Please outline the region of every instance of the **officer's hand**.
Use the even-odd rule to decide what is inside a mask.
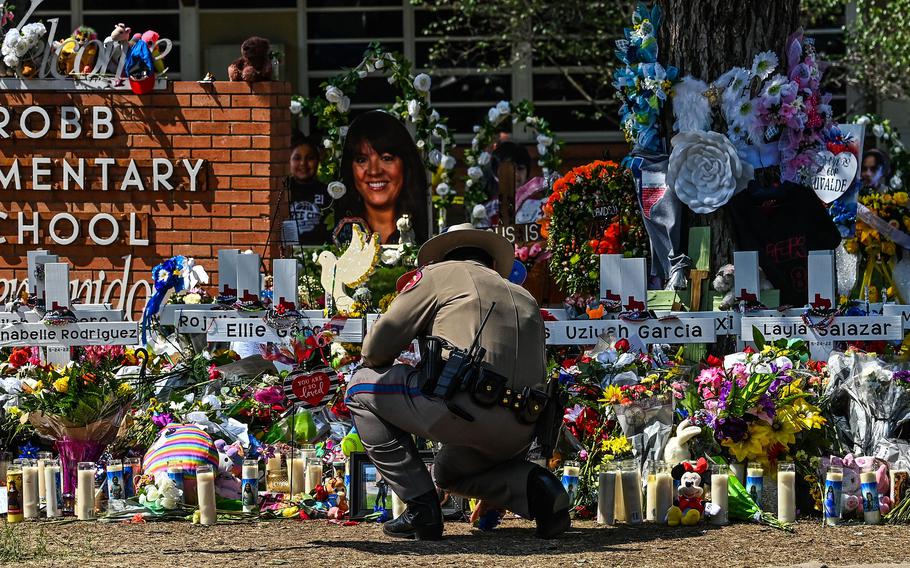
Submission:
[[[479,500],[477,506],[473,510],[471,514],[470,521],[472,524],[476,522],[484,515],[491,510],[497,509],[497,506],[484,500]]]

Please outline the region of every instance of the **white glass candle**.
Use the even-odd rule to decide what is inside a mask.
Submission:
[[[627,520],[623,496],[623,489],[622,485],[623,481],[621,473],[621,469],[617,464],[617,469],[615,479],[614,508],[614,522],[624,522]]]
[[[729,523],[729,469],[727,465],[723,464],[713,464],[711,467],[711,497],[712,503],[718,506],[721,510],[716,514],[709,519],[712,525],[725,525]]]
[[[658,462],[657,481],[656,487],[657,491],[656,506],[657,506],[656,523],[666,523],[667,514],[670,508],[673,504],[673,481],[669,466],[666,462]]]
[[[292,496],[306,491],[306,455],[303,450],[292,451],[289,457],[289,463],[288,467],[290,488],[289,492]]]
[[[242,468],[241,499],[244,512],[253,512],[258,510],[258,497],[259,469],[257,460],[248,459],[243,462]]]
[[[53,518],[61,516],[60,489],[60,475],[61,469],[58,461],[53,459],[45,459],[43,465],[43,472],[45,491],[46,513],[47,518]]]
[[[217,517],[216,510],[215,483],[215,475],[212,466],[208,465],[199,465],[196,470],[196,481],[197,499],[200,516],[200,523],[207,526],[214,525]]]
[[[78,465],[76,495],[76,501],[75,506],[77,519],[82,520],[94,520],[94,489],[95,464],[91,462],[80,462]]]
[[[657,464],[651,461],[648,466],[648,472],[646,485],[645,502],[645,519],[649,522],[657,522]]]
[[[39,469],[35,460],[24,460],[22,471],[22,492],[23,514],[25,519],[37,519],[39,515],[39,477],[38,473]]]
[[[562,484],[567,493],[568,493],[570,505],[574,505],[575,499],[577,495],[578,491],[580,468],[580,463],[573,461],[568,461],[563,464]]]
[[[109,501],[121,500],[125,498],[125,485],[123,467],[121,460],[117,460],[111,459],[107,464],[106,471],[108,495]]]
[[[830,466],[827,471],[825,485],[825,492],[823,496],[823,507],[826,524],[833,526],[839,524],[841,517],[841,508],[843,471],[841,467],[834,466]]]
[[[309,495],[318,485],[323,484],[323,468],[322,459],[313,455],[306,458],[306,463],[305,486],[304,491]]]
[[[642,510],[642,494],[641,475],[639,469],[638,462],[634,460],[623,462],[621,474],[623,499],[625,511],[626,523],[635,524],[641,523],[643,519]]]
[[[777,482],[778,500],[778,505],[777,516],[780,521],[790,523],[795,522],[796,514],[795,493],[796,477],[795,466],[793,462],[780,462],[778,468],[778,478]]]
[[[615,465],[611,464],[605,464],[601,469],[598,476],[598,496],[597,523],[600,524],[612,525],[615,520],[615,503],[617,472]]]
[[[762,497],[763,491],[763,484],[764,472],[763,467],[759,464],[750,463],[747,469],[745,489],[756,503],[760,509],[764,506]]]
[[[881,519],[877,486],[876,471],[867,469],[861,472],[860,476],[861,488],[861,497],[863,506],[864,518],[866,524],[878,524]]]
[[[45,503],[46,495],[44,470],[45,466],[45,460],[53,458],[53,454],[51,452],[43,451],[37,453],[38,481],[39,501],[40,505]]]
[[[393,490],[392,493],[392,514],[395,519],[402,514],[406,510],[406,505]]]

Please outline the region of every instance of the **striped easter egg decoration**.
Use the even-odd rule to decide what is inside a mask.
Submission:
[[[145,466],[144,473],[148,475],[153,475],[158,472],[167,472],[168,466],[174,466],[182,468],[185,476],[193,477],[197,466],[206,464],[218,469],[218,453],[210,435],[196,425],[188,424],[168,424],[161,432],[157,440],[149,449],[146,454],[143,462]]]

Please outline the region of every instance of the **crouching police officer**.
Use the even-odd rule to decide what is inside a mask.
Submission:
[[[443,518],[434,483],[418,453],[412,434],[441,444],[433,466],[436,485],[452,494],[480,499],[485,507],[503,507],[536,521],[538,537],[555,538],[569,528],[569,498],[558,480],[549,471],[525,460],[535,433],[535,424],[548,400],[542,389],[545,381],[544,327],[537,303],[527,291],[507,280],[513,265],[514,251],[509,241],[493,232],[473,229],[470,224],[457,225],[424,244],[418,255],[419,267],[366,337],[362,351],[364,367],[356,372],[347,390],[347,403],[368,455],[384,479],[407,505],[405,512],[382,527],[387,536],[438,540],[443,534]],[[414,338],[420,339],[422,361],[418,368],[392,363]]]

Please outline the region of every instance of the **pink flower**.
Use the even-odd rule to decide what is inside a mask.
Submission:
[[[284,400],[283,390],[278,384],[258,390],[254,393],[253,398],[258,402],[268,405],[281,404]]]
[[[40,349],[37,347],[31,347],[30,356],[28,360],[28,363],[35,366],[40,366],[42,363]]]
[[[527,260],[529,255],[528,247],[520,247],[516,249],[516,255],[519,260],[523,262]]]
[[[221,373],[218,369],[214,363],[209,366],[208,370],[208,374],[209,380],[215,380],[221,377]]]

